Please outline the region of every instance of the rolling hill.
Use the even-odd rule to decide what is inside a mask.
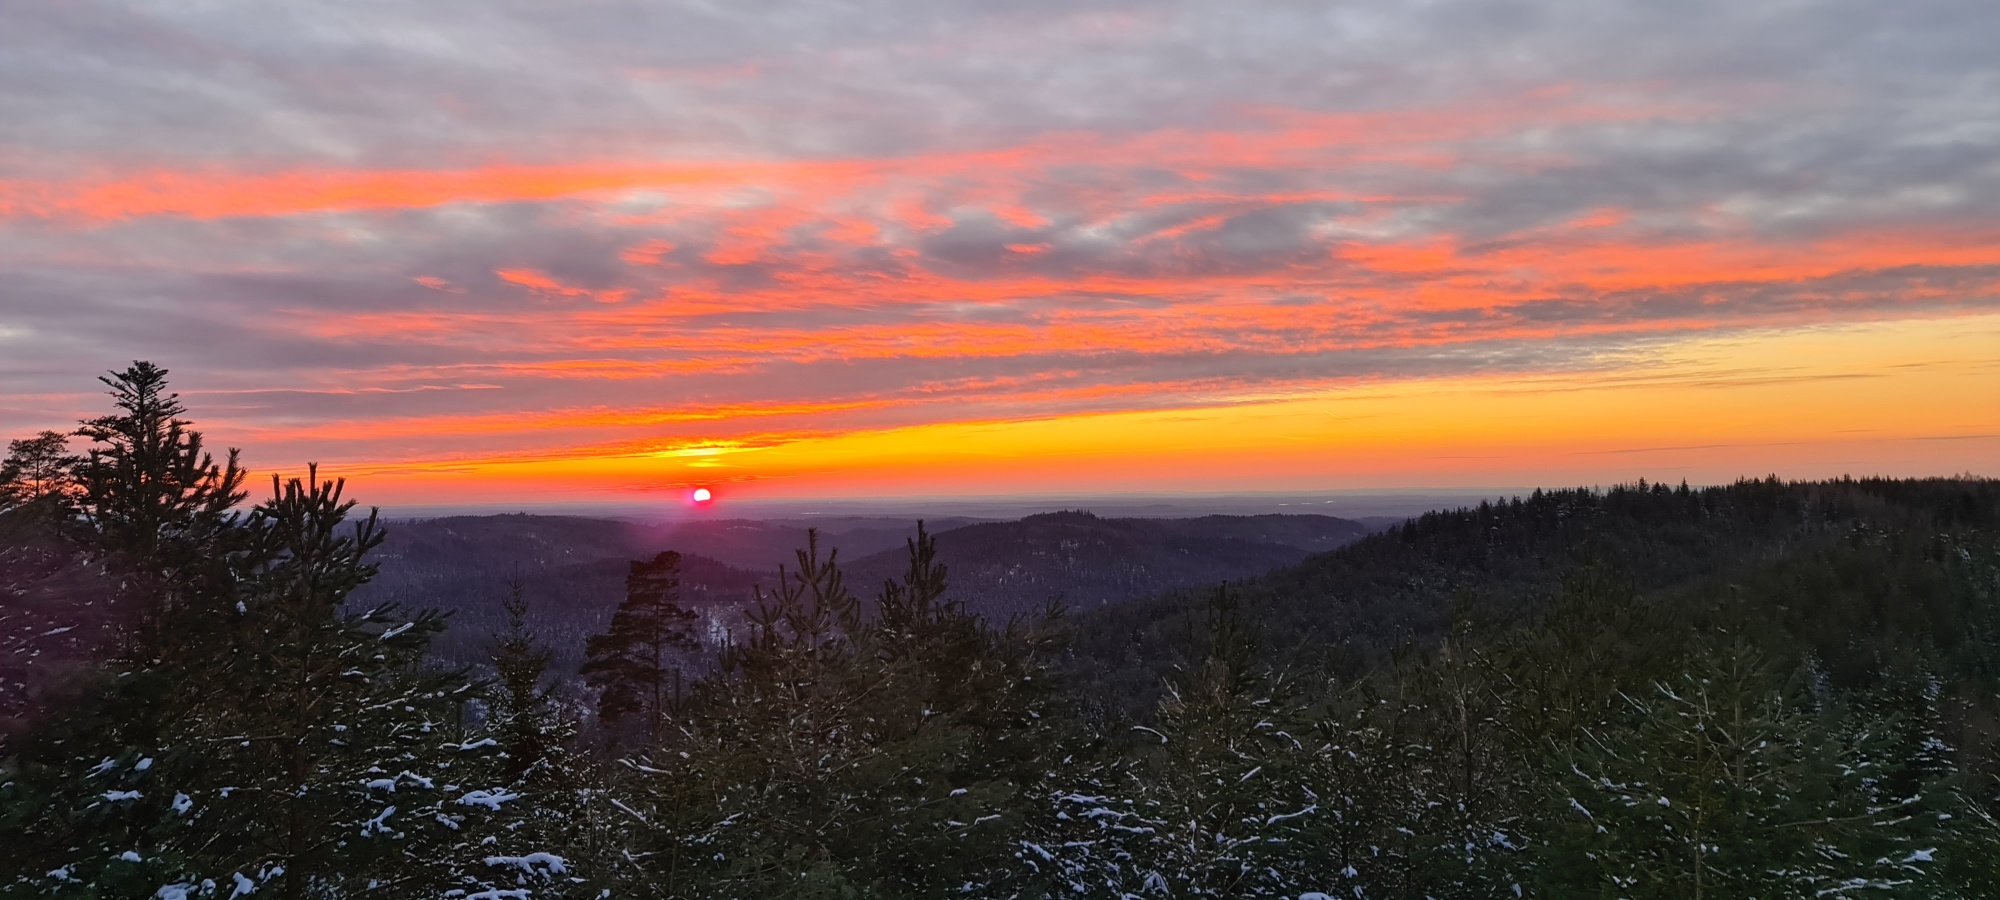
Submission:
[[[476,663],[485,657],[487,636],[501,624],[499,602],[516,578],[533,606],[532,619],[566,666],[578,664],[584,638],[603,629],[622,595],[627,562],[671,549],[684,554],[684,596],[719,631],[736,627],[756,588],[774,583],[777,564],[788,563],[812,526],[820,529],[822,550],[839,550],[848,585],[865,599],[902,570],[915,521],[866,518],[772,521],[726,520],[656,525],[577,517],[502,515],[394,522],[376,557],[380,573],[350,601],[451,611],[454,625],[436,644],[440,654],[453,662]],[[1185,519],[1101,518],[1083,511],[1036,515],[1012,522],[940,521],[939,557],[951,570],[952,597],[983,616],[999,621],[1059,599],[1072,608],[1099,608],[1181,588],[1253,577],[1359,539],[1369,530],[1358,522],[1319,515],[1209,516]]]

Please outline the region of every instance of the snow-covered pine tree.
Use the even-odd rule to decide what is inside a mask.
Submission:
[[[71,601],[105,611],[120,623],[122,658],[110,660],[100,678],[85,681],[70,699],[70,710],[26,736],[6,778],[7,812],[0,820],[0,839],[14,850],[4,860],[21,889],[122,896],[181,870],[174,853],[155,852],[176,830],[178,798],[153,786],[184,751],[175,741],[190,710],[190,688],[203,684],[188,668],[209,659],[220,629],[218,612],[236,601],[238,563],[246,539],[233,507],[243,496],[234,450],[220,467],[202,449],[201,433],[189,430],[176,396],[165,390],[165,371],[142,361],[103,380],[120,412],[85,422],[78,433],[95,441],[88,457],[68,467],[76,482],[63,492],[76,496],[85,527],[80,535],[99,576],[87,582],[101,591]]]
[[[1424,789],[1430,761],[1429,746],[1398,727],[1416,717],[1405,703],[1392,704],[1366,685],[1334,699],[1299,737],[1307,743],[1298,776],[1306,795],[1316,807],[1312,816],[1301,817],[1296,842],[1302,853],[1299,887],[1338,897],[1383,897],[1419,895],[1435,873],[1420,871],[1412,860],[1422,856],[1424,838],[1413,829],[1425,820],[1429,798]]]
[[[1320,855],[1298,840],[1325,808],[1298,776],[1308,748],[1300,738],[1310,727],[1283,677],[1270,671],[1257,658],[1257,639],[1239,614],[1234,596],[1225,585],[1210,598],[1207,658],[1163,698],[1155,727],[1140,727],[1142,752],[1131,771],[1132,782],[1069,814],[1094,820],[1099,845],[1088,852],[1107,865],[1084,879],[1094,891],[1101,883],[1116,893],[1159,893],[1192,897],[1294,897],[1307,879],[1308,857]]]
[[[374,514],[357,523],[345,522],[354,502],[342,500],[343,482],[320,480],[314,468],[305,480],[273,481],[274,496],[254,511],[247,527],[253,536],[246,594],[227,651],[205,675],[214,690],[193,712],[184,744],[194,752],[197,782],[182,792],[198,874],[221,880],[239,874],[276,882],[274,893],[289,897],[377,891],[387,895],[450,889],[483,868],[460,848],[459,832],[511,811],[504,805],[517,798],[479,757],[493,755],[493,740],[455,738],[452,717],[475,688],[462,673],[428,669],[422,654],[444,622],[434,612],[405,616],[393,608],[346,609],[345,598],[375,572],[365,557],[383,538]]]
[[[1813,710],[1792,696],[1783,673],[1757,650],[1738,642],[1706,649],[1693,658],[1683,676],[1631,700],[1626,727],[1600,734],[1580,750],[1559,802],[1568,808],[1567,828],[1549,833],[1539,876],[1545,888],[1557,893],[1609,891],[1632,898],[1856,896],[1885,893],[1931,896],[1939,809],[1948,798],[1932,775],[1919,775],[1896,789],[1890,774],[1910,761],[1891,739],[1896,729],[1851,708]]]
[[[601,855],[602,831],[591,812],[595,786],[585,759],[571,752],[577,729],[560,707],[547,671],[554,654],[528,625],[529,603],[519,580],[510,580],[503,606],[507,626],[495,636],[491,657],[497,678],[483,689],[486,717],[481,731],[464,745],[491,745],[487,752],[468,760],[459,780],[476,770],[480,781],[503,785],[506,792],[517,795],[500,816],[490,816],[455,835],[463,851],[452,856],[479,864],[462,872],[473,885],[467,895],[510,896],[594,896],[602,888],[586,878],[586,861]]]
[[[670,740],[656,753],[629,761],[628,802],[636,827],[632,891],[657,896],[937,896],[958,891],[1004,897],[1023,889],[1030,872],[1017,861],[1022,817],[1033,814],[1023,786],[1047,772],[1041,752],[1057,748],[1038,723],[1055,718],[1049,705],[1053,687],[1036,657],[1031,636],[995,632],[942,598],[943,578],[930,537],[922,532],[912,544],[912,572],[884,594],[885,615],[870,621],[843,581],[834,554],[821,555],[816,533],[772,594],[762,596],[749,633],[723,652],[723,670],[698,682]]]
[[[495,734],[507,762],[507,775],[520,784],[560,778],[568,761],[568,746],[577,733],[574,724],[564,717],[555,698],[556,685],[547,677],[554,652],[527,626],[528,601],[520,580],[510,580],[502,607],[506,617],[506,628],[495,636],[491,656],[497,679],[485,692],[489,731]]]
[[[422,653],[442,622],[435,614],[401,615],[392,609],[347,610],[343,601],[374,572],[364,557],[381,539],[375,518],[349,524],[341,483],[320,481],[315,470],[304,481],[274,482],[274,495],[249,516],[234,568],[239,588],[229,627],[157,668],[143,684],[155,707],[143,735],[107,718],[131,703],[132,690],[77,724],[67,763],[49,766],[36,822],[60,837],[43,845],[42,868],[21,884],[62,896],[229,896],[256,892],[283,897],[394,896],[481,889],[499,875],[513,884],[526,856],[480,837],[501,834],[519,796],[501,778],[493,740],[455,740],[448,719],[474,687],[461,673],[426,670]],[[555,864],[537,856],[525,863],[534,879],[553,881]],[[190,594],[181,614],[214,601]]]
[[[1461,622],[1430,659],[1401,686],[1403,727],[1408,728],[1404,779],[1417,787],[1408,828],[1415,835],[1406,847],[1408,871],[1422,893],[1429,896],[1474,898],[1510,895],[1523,883],[1517,854],[1525,844],[1521,811],[1533,793],[1528,783],[1531,769],[1501,724],[1508,711],[1505,682],[1496,676],[1492,662],[1469,627]]]

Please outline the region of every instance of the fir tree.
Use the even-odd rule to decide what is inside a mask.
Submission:
[[[123,556],[134,568],[139,608],[135,647],[139,659],[152,659],[171,649],[169,622],[194,593],[216,593],[214,582],[227,580],[221,561],[232,548],[221,546],[234,534],[232,508],[246,496],[237,451],[231,448],[220,465],[204,450],[201,432],[189,430],[178,395],[166,390],[167,371],[142,360],[123,371],[101,378],[120,413],[85,421],[76,433],[94,442],[78,466],[83,497],[80,506],[104,547]]]

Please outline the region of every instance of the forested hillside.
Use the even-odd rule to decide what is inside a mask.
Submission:
[[[500,601],[517,585],[532,604],[528,622],[556,648],[556,669],[573,672],[581,659],[584,638],[604,629],[623,594],[626,564],[669,549],[681,554],[682,601],[700,613],[709,631],[741,630],[756,588],[776,585],[776,571],[806,539],[808,526],[795,520],[770,522],[723,519],[646,523],[563,516],[498,515],[392,522],[374,558],[380,571],[350,599],[355,604],[394,603],[449,612],[455,624],[432,645],[439,658],[462,664],[481,664],[490,649],[485,636],[503,625]],[[986,619],[1000,621],[1059,601],[1074,608],[1091,608],[1133,600],[1168,590],[1252,577],[1358,539],[1369,529],[1349,520],[1317,515],[1207,516],[1182,519],[1108,518],[1074,512],[1031,516],[1018,521],[975,523],[947,518],[929,526],[939,535],[939,559],[953,571],[953,598]],[[830,550],[837,549],[850,581],[867,592],[900,574],[915,521],[831,516],[814,529]]]
[[[1864,545],[1857,536],[1987,534],[1995,527],[1991,482],[1884,480],[1793,485],[1766,479],[1707,489],[1644,483],[1601,491],[1582,489],[1540,491],[1508,502],[1426,515],[1334,553],[1231,586],[1246,615],[1272,636],[1269,651],[1295,664],[1350,679],[1385,666],[1397,652],[1432,645],[1455,624],[1491,630],[1529,625],[1545,618],[1567,579],[1582,571],[1608,571],[1636,592],[1654,594],[1673,587],[1690,596],[1687,609],[1713,604],[1714,593],[1741,592],[1744,582],[1790,566],[1817,567],[1825,556],[1860,557]],[[1207,592],[1169,593],[1083,617],[1077,641],[1078,666],[1091,678],[1119,681],[1118,694],[1150,698],[1149,688],[1188,659]],[[1915,587],[1893,586],[1870,609],[1884,616],[1924,615],[1936,639],[1956,645],[1973,636],[1962,631],[1967,610],[1901,609],[1900,594]],[[1828,657],[1847,655],[1822,634],[1814,650]],[[1835,629],[1832,636],[1865,643],[1883,636]],[[1801,599],[1801,609],[1829,615],[1825,601]]]
[[[492,634],[506,626],[502,601],[516,589],[531,602],[527,623],[552,646],[556,671],[574,672],[581,663],[585,638],[603,630],[622,595],[627,562],[665,550],[656,530],[632,523],[582,517],[502,515],[390,523],[374,561],[380,567],[373,580],[357,589],[348,602],[358,606],[392,603],[407,608],[435,609],[450,614],[453,626],[432,642],[432,655],[456,665],[480,665],[489,659]],[[719,627],[734,623],[758,584],[772,581],[771,577],[688,552],[681,563],[685,601]],[[714,523],[701,534],[731,530],[737,523]],[[780,555],[772,552],[772,569]]]
[[[1252,577],[1361,538],[1369,529],[1355,521],[1316,515],[1207,516],[1181,519],[1103,518],[1081,511],[1033,515],[1015,522],[975,524],[938,532],[938,556],[953,572],[953,597],[972,611],[996,621],[1035,611],[1055,601],[1078,611],[1106,607],[1174,589]],[[892,577],[905,565],[905,552],[900,548],[857,559],[846,568],[870,586]]]
[[[0,541],[14,723],[0,741],[0,895],[27,897],[1133,897],[1407,898],[1996,897],[2000,886],[2000,482],[1975,478],[1568,489],[1424,517],[1256,578],[1080,611],[988,619],[958,603],[943,536],[916,530],[886,585],[837,563],[814,533],[727,637],[706,630],[695,593],[701,563],[665,547],[624,561],[619,603],[579,648],[536,627],[537,598],[512,592],[480,642],[490,678],[437,664],[432,648],[462,623],[360,599],[384,540],[378,524],[315,472],[273,480],[254,506],[233,455],[207,452],[158,368],[140,364],[109,379],[115,411],[79,430],[85,453],[68,457],[62,440],[16,441],[0,479]],[[1103,527],[1073,513],[1027,524],[1036,528]],[[554,659],[580,657],[579,681],[566,686]]]

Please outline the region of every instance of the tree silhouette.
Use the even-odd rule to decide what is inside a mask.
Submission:
[[[693,630],[695,614],[679,606],[680,554],[666,550],[649,561],[632,561],[626,581],[626,598],[615,612],[608,632],[587,639],[586,660],[581,672],[587,682],[600,691],[598,708],[601,721],[613,726],[636,715],[643,716],[648,745],[658,744],[674,686],[680,675],[679,654],[701,648]]]
[[[75,490],[70,472],[78,460],[67,453],[67,435],[53,431],[43,431],[35,437],[10,441],[8,457],[0,463],[0,509],[53,498],[60,503],[72,500]]]
[[[154,658],[167,649],[168,620],[195,594],[191,583],[205,576],[227,578],[221,564],[237,518],[231,511],[246,495],[237,450],[231,449],[220,466],[204,448],[201,433],[190,430],[177,394],[166,391],[167,370],[140,360],[124,371],[101,377],[120,413],[85,421],[76,433],[94,442],[78,467],[83,495],[81,509],[104,546],[133,564],[140,609],[136,647],[141,658]]]

